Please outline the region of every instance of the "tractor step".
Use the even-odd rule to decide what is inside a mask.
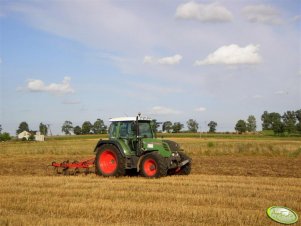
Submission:
[[[74,161],[72,162],[69,160],[64,161],[60,163],[54,162],[50,163],[52,164],[47,167],[47,174],[49,175],[53,173],[67,175],[76,175],[80,173],[84,173],[87,174],[91,173],[95,173],[95,158],[89,158],[91,159],[87,159],[79,161]]]

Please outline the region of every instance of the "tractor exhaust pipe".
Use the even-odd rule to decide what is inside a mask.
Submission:
[[[136,126],[136,135],[137,143],[136,152],[139,157],[141,154],[141,140],[139,128],[139,120],[141,113],[137,113],[139,114],[136,116],[136,124],[135,122]]]

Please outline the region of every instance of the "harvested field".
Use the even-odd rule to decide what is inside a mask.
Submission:
[[[26,143],[18,142],[0,143],[0,161],[2,168],[0,175],[0,225],[72,225],[76,224],[89,225],[238,225],[280,225],[272,222],[266,215],[265,210],[271,205],[283,205],[294,209],[300,216],[301,210],[301,141],[287,140],[224,140],[192,138],[172,138],[183,146],[185,150],[193,159],[193,170],[190,176],[175,176],[151,180],[140,177],[106,178],[100,177],[93,174],[76,176],[46,176],[45,166],[54,160],[79,159],[93,157],[92,151],[97,140],[53,140],[42,143]]]

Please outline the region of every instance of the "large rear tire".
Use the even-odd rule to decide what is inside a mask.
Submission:
[[[98,148],[95,161],[96,168],[96,172],[98,175],[102,175],[106,177],[111,176],[124,176],[125,174],[125,159],[121,154],[119,150],[113,145],[104,145],[99,148]]]
[[[156,152],[151,152],[153,153],[146,154],[143,158],[140,165],[140,174],[145,177],[150,178],[157,178],[168,175],[167,174],[167,168],[164,159],[161,155]]]

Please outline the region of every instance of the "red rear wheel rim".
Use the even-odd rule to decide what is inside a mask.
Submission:
[[[117,160],[115,155],[112,151],[108,150],[102,152],[99,159],[99,165],[102,172],[102,173],[107,174],[111,174],[116,170],[117,166]]]
[[[155,175],[157,172],[157,166],[156,162],[152,159],[148,159],[146,160],[145,160],[143,165],[143,169],[146,175],[150,177]]]

